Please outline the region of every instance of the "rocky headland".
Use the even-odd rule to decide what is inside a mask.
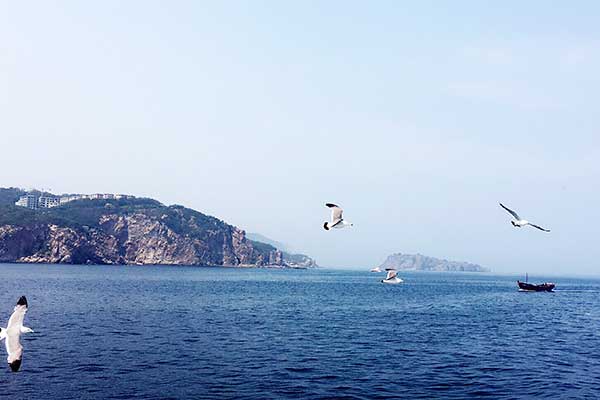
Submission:
[[[218,219],[178,205],[166,206],[155,200],[140,198],[78,200],[56,207],[36,210],[20,207],[14,204],[24,192],[18,189],[0,189],[0,262],[88,264],[147,265],[167,265],[308,268],[316,267],[316,262],[306,255],[289,254],[265,243],[249,240],[243,230]]]
[[[397,270],[412,271],[424,271],[477,272],[489,272],[489,270],[477,264],[466,262],[454,261],[450,261],[443,259],[439,259],[419,254],[409,254],[396,253],[387,257],[387,259],[378,267],[382,269],[387,268],[393,268]]]

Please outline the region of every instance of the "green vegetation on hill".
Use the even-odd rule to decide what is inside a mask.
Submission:
[[[0,206],[13,205],[14,207],[15,202],[18,201],[21,196],[25,194],[24,190],[17,188],[0,188]]]
[[[273,247],[283,251],[289,251],[286,245],[280,242],[271,239],[261,234],[257,233],[247,232],[246,234],[247,238],[253,241],[254,242],[259,242],[271,245]]]
[[[177,234],[192,236],[197,235],[203,235],[211,231],[217,231],[227,225],[218,219],[178,205],[166,206],[156,200],[145,198],[134,198],[132,199],[99,199],[95,200],[83,199],[70,202],[58,207],[33,210],[23,207],[14,206],[14,202],[0,206],[0,225],[30,226],[51,224],[71,228],[98,227],[101,216],[108,214],[123,216],[139,213],[159,219]],[[13,199],[7,194],[6,198]],[[272,246],[268,248],[275,250]]]
[[[259,251],[262,252],[266,252],[278,250],[275,247],[269,244],[253,240],[249,240],[253,246],[255,248]]]
[[[101,215],[109,213],[113,214],[122,215],[138,212],[150,212],[166,207],[157,201],[150,199],[139,199],[104,200],[79,200],[70,202],[58,207],[43,209],[32,210],[24,207],[15,206],[13,202],[0,205],[0,225],[31,226],[39,224],[53,224],[62,226],[75,228],[85,226],[93,227],[97,226]],[[10,197],[8,194],[3,197],[8,200]]]

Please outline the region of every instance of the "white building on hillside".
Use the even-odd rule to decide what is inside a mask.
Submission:
[[[28,194],[21,196],[19,200],[14,204],[17,206],[26,207],[31,209],[46,208],[51,208],[63,205],[72,201],[80,200],[84,199],[89,200],[105,199],[106,200],[134,199],[135,196],[120,194],[111,194],[107,193],[103,194],[97,193],[95,194],[79,194],[63,195],[59,197],[53,196],[39,196],[32,194]]]
[[[15,204],[16,206],[25,207],[32,209],[37,209],[38,207],[38,199],[35,195],[29,194],[27,195],[21,196],[17,202]]]
[[[61,205],[73,201],[78,200],[82,198],[81,195],[70,195],[66,196],[61,196],[59,200]]]
[[[44,196],[40,196],[38,199],[38,207],[41,208],[49,208],[56,207],[60,205],[60,199],[57,197]]]

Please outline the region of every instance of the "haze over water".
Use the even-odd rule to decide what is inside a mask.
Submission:
[[[600,281],[561,278],[556,293],[518,293],[514,277],[485,274],[440,273],[403,273],[404,285],[384,285],[378,282],[382,275],[365,272],[332,270],[283,270],[165,267],[2,265],[0,285],[1,315],[8,316],[17,295],[28,294],[29,308],[25,323],[36,331],[22,337],[25,350],[21,373],[0,373],[3,395],[11,399],[55,398],[70,399],[138,399],[226,398],[237,399],[294,398],[464,398],[468,396],[496,399],[538,397],[597,398],[600,387],[600,329]]]

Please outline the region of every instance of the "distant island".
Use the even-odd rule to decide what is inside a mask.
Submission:
[[[387,259],[378,267],[382,269],[387,268],[393,268],[397,270],[412,271],[424,271],[477,272],[489,272],[489,269],[483,267],[477,264],[467,262],[451,261],[440,259],[419,254],[409,254],[395,253],[387,257]]]
[[[303,268],[317,267],[316,262],[306,255],[288,253],[269,244],[248,239],[244,230],[226,223],[216,218],[179,205],[166,206],[156,200],[125,195],[96,194],[92,195],[68,195],[58,196],[45,192],[24,190],[16,188],[0,188],[0,262],[19,263],[107,264],[124,265],[174,265]]]

